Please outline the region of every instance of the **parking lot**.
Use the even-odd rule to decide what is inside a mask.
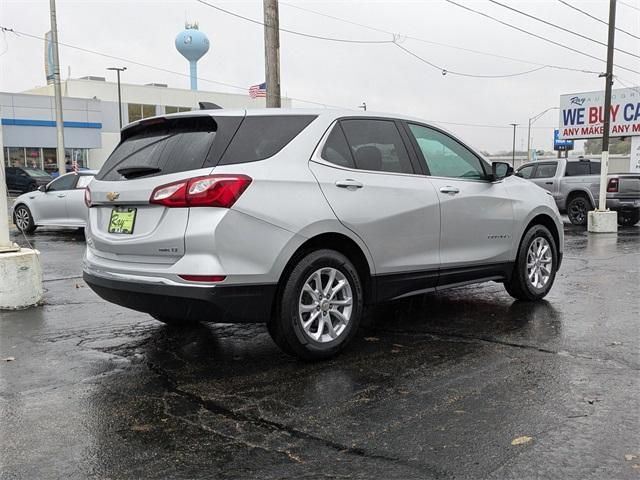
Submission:
[[[583,229],[565,223],[565,259],[551,294],[542,303],[515,303],[500,285],[488,283],[386,304],[373,309],[350,349],[330,362],[305,363],[283,354],[272,342],[264,325],[204,325],[192,330],[172,330],[148,316],[105,303],[86,287],[80,275],[84,236],[78,231],[40,230],[28,240],[41,251],[47,302],[39,308],[0,314],[0,478],[376,478],[616,479],[637,478],[640,473],[639,344],[640,226],[622,229],[616,234],[589,234]],[[25,246],[25,240],[13,230],[14,240]]]

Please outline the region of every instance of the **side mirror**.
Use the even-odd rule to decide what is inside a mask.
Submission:
[[[505,162],[492,162],[492,176],[494,181],[502,179],[508,176],[513,174],[514,170],[513,170],[512,166]]]
[[[41,185],[36,189],[39,191],[44,193],[45,191],[46,193],[46,185]]]

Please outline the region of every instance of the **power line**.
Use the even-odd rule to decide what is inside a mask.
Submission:
[[[493,53],[458,46],[435,41],[400,33],[398,35],[405,39],[448,48],[461,51],[502,59],[533,65],[547,67],[560,70],[572,71],[581,73],[598,74],[602,72],[557,65],[540,63],[513,57],[506,56]],[[317,15],[375,31],[391,35],[397,35],[390,31],[364,24],[327,14],[286,2],[281,2],[279,4]]]
[[[633,86],[629,80],[629,83],[620,77],[618,76],[614,76],[622,85],[635,91],[635,92],[640,94],[640,86]]]
[[[586,16],[603,24],[608,26],[608,22],[601,19],[563,0],[556,0],[559,2],[572,9],[581,13]],[[626,34],[636,39],[640,39],[640,37],[621,28],[615,27],[616,30]]]
[[[496,18],[483,12],[476,10],[452,0],[444,0],[447,2],[458,7],[490,19],[511,28],[549,43],[573,52],[599,61],[600,62],[606,62],[603,59],[555,41],[536,34]],[[615,64],[614,64],[617,68],[631,72],[640,75],[640,71],[635,70]]]
[[[639,8],[624,1],[620,0],[618,0],[618,4],[619,3],[628,7],[629,8],[639,11],[640,11],[640,8]]]
[[[566,28],[525,12],[499,2],[496,0],[488,0],[489,2],[534,20],[562,31],[603,46],[607,47],[606,43],[594,39],[590,37],[574,31],[566,29]],[[615,47],[614,50],[640,59],[640,55]]]
[[[358,40],[339,38],[316,35],[287,29],[280,27],[280,31],[304,37],[328,41],[344,43],[367,44],[378,44],[393,43],[393,40]],[[209,3],[203,0],[196,0],[197,2],[227,14],[261,26],[266,26],[263,22],[244,16]]]
[[[547,68],[547,66],[541,66],[536,68],[521,72],[511,74],[491,75],[470,74],[449,70],[435,64],[419,56],[398,43],[394,43],[397,47],[409,55],[434,68],[441,71],[442,75],[452,74],[465,77],[490,79],[514,77],[532,73]]]

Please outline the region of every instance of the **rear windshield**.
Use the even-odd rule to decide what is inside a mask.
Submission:
[[[187,118],[165,121],[151,124],[146,128],[142,126],[136,127],[132,136],[126,136],[109,157],[95,178],[99,180],[115,181],[127,179],[121,174],[129,169],[137,171],[135,177],[169,174],[202,168],[217,134],[217,123],[210,117],[187,117]]]
[[[287,115],[285,116],[251,116],[245,118],[219,164],[224,165],[252,162],[268,158],[276,154],[290,142],[307,126],[317,117],[310,115]]]

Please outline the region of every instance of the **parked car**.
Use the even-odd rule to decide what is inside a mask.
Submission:
[[[271,109],[258,111],[210,110],[147,119],[131,124],[121,132],[121,141],[86,191],[89,216],[83,271],[86,283],[105,300],[150,314],[164,323],[185,325],[191,322],[266,322],[271,336],[283,350],[307,359],[325,358],[337,353],[354,337],[365,305],[471,283],[491,281],[503,283],[511,296],[528,301],[540,300],[549,292],[562,259],[563,231],[560,215],[551,195],[517,176],[506,162],[489,164],[480,154],[443,130],[416,119],[399,116],[364,114],[352,111]]]
[[[94,177],[97,171],[88,170],[77,173],[68,173],[57,178],[46,185],[41,185],[38,190],[26,193],[16,198],[13,207],[13,221],[18,229],[27,233],[33,233],[38,226],[55,226],[85,228],[87,220],[87,208],[84,202],[84,190]]]
[[[52,178],[46,171],[35,168],[27,167],[5,167],[6,182],[8,191],[22,193],[37,190],[37,188],[50,182]]]
[[[601,167],[600,162],[586,159],[574,160],[559,159],[534,162],[523,165],[517,171],[516,175],[529,180],[550,192],[555,200],[560,211],[566,212],[571,223],[578,225],[586,225],[589,211],[596,207],[599,195],[599,191]],[[635,225],[640,219],[640,173],[614,173],[608,175],[606,207],[618,212],[618,223],[623,226]]]

